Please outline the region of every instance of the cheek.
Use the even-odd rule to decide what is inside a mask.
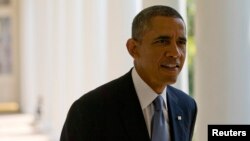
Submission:
[[[184,47],[179,50],[182,52],[183,56],[186,56],[186,47]]]
[[[186,50],[185,52],[184,50],[182,55],[185,61],[186,55]]]
[[[186,57],[186,51],[182,51],[181,53],[181,57],[185,59]]]
[[[143,63],[145,67],[149,68],[147,69],[151,68],[155,68],[155,67],[161,59],[160,58],[160,57],[154,54],[150,53],[146,54],[144,54],[144,55],[141,61],[143,61],[140,63]]]
[[[185,60],[186,56],[186,50],[185,49],[181,49],[179,50],[181,57],[180,56],[181,60]]]
[[[163,59],[164,57],[164,53],[162,52],[155,52],[151,51],[148,55],[147,59],[149,59],[147,60],[153,63],[156,63]]]
[[[182,65],[183,66],[185,62],[186,57],[185,54],[180,57],[180,62]]]

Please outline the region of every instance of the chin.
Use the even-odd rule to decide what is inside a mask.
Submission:
[[[172,82],[168,82],[168,85],[172,85],[176,83],[176,81]]]
[[[177,78],[174,78],[170,79],[166,80],[166,81],[168,85],[175,84],[177,80]]]

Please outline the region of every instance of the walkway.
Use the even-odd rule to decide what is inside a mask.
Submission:
[[[33,122],[34,120],[33,116],[29,115],[19,114],[10,114],[6,115],[0,114],[0,141],[49,141],[48,137],[46,135],[42,134],[37,131],[36,130]]]

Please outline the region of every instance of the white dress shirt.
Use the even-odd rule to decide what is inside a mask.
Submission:
[[[169,124],[168,114],[167,109],[167,99],[166,94],[167,88],[165,88],[161,94],[157,94],[153,89],[144,82],[138,74],[135,68],[133,68],[132,73],[132,77],[136,92],[140,102],[141,107],[143,112],[149,135],[151,138],[151,122],[154,112],[154,108],[152,103],[157,96],[162,96],[164,100],[164,109],[163,111],[165,119],[167,131],[168,131],[168,137],[169,141],[170,141]]]

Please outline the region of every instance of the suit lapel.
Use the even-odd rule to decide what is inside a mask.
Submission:
[[[150,137],[149,137],[146,125],[139,101],[132,81],[131,71],[125,75],[122,79],[123,82],[119,84],[122,84],[121,88],[118,93],[119,95],[120,113],[121,119],[123,122],[127,132],[131,140],[132,141],[137,141],[141,140],[146,141],[150,141]]]
[[[150,138],[148,133],[147,128],[141,108],[140,103],[135,90],[132,79],[131,72],[130,70],[130,72],[124,75],[120,80],[122,82],[118,83],[121,84],[117,92],[118,94],[118,99],[120,116],[129,137],[131,141],[137,141],[141,140],[146,141],[150,141]],[[186,133],[188,129],[186,129],[184,125],[185,123],[185,116],[180,106],[181,103],[178,103],[178,99],[176,96],[176,92],[172,89],[168,87],[167,93],[169,121],[170,127],[170,133],[172,141],[184,141],[186,138]]]
[[[177,97],[175,95],[174,91],[173,91],[168,88],[167,93],[168,107],[170,130],[171,128],[170,132],[172,140],[173,141],[183,141],[183,137],[185,137],[185,135],[184,135],[186,132],[184,127],[183,126],[185,118],[183,114],[183,112],[180,107],[178,101]]]

